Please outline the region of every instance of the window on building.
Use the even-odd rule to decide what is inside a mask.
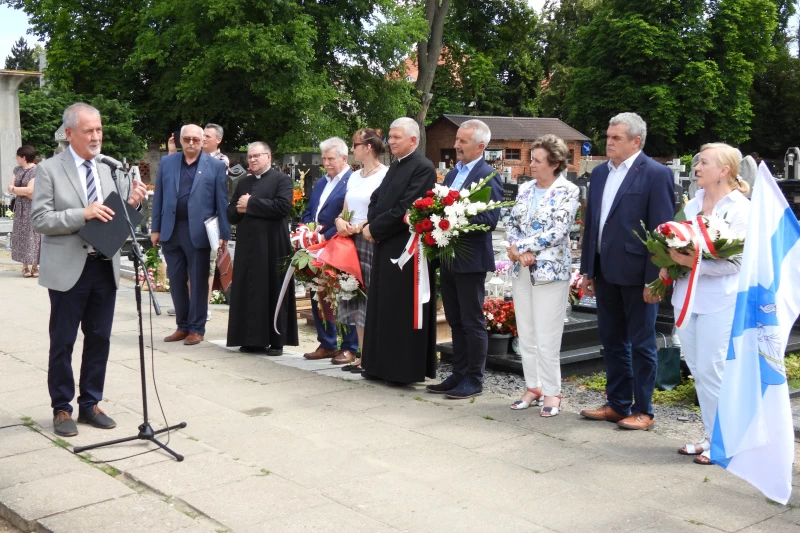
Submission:
[[[574,162],[574,150],[571,148],[569,148],[568,153],[567,163],[571,166]]]
[[[521,158],[521,151],[520,149],[512,148],[506,148],[505,151],[505,159],[508,160],[520,160]]]

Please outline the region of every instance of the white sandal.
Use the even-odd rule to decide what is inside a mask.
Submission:
[[[526,409],[535,404],[535,405],[539,406],[543,405],[543,393],[537,392],[537,389],[527,389],[527,391],[537,395],[530,401],[532,402],[527,402],[521,399],[511,404],[510,408],[513,410],[521,410]]]
[[[696,443],[691,443],[684,445],[684,447],[679,449],[677,453],[684,455],[700,455],[710,450],[710,441],[706,438]]]

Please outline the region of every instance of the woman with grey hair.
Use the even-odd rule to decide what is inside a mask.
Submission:
[[[512,290],[523,368],[527,389],[522,398],[511,405],[514,410],[526,409],[534,403],[544,406],[539,414],[544,418],[558,415],[561,400],[560,348],[567,302],[572,261],[569,243],[569,231],[574,221],[579,202],[579,189],[560,175],[565,169],[569,152],[565,142],[555,135],[544,135],[532,144],[531,175],[535,178],[521,186],[507,226],[508,256],[514,264],[512,268]]]

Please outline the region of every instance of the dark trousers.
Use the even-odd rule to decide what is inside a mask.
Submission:
[[[312,311],[318,336],[318,340],[322,348],[329,350],[338,350],[338,339],[336,323],[323,320],[319,313],[318,303],[313,297],[315,293],[312,291]],[[358,352],[359,346],[357,331],[354,324],[345,325],[345,332],[343,333],[342,350],[348,350],[354,354]]]
[[[483,310],[483,304],[485,296],[485,284],[486,273],[454,273],[443,266],[440,270],[440,283],[445,315],[452,331],[453,359],[452,357],[453,373],[465,377],[472,377],[482,384],[485,369],[488,347],[488,337]]]
[[[204,335],[208,308],[208,286],[210,251],[210,247],[196,248],[192,243],[187,222],[177,221],[171,238],[162,244],[164,255],[166,260],[171,294],[176,313],[177,330]],[[186,284],[190,281],[190,289]]]
[[[604,348],[604,358],[607,376],[606,392],[609,405],[620,414],[627,415],[632,412],[653,415],[652,401],[657,365],[657,348],[655,334],[655,322],[657,314],[657,305],[643,302],[643,286],[631,286],[611,284],[605,281],[601,272],[595,277],[595,286],[599,335]]]
[[[87,413],[102,400],[105,376],[110,346],[110,338],[117,292],[112,263],[108,260],[87,260],[82,273],[75,286],[64,292],[49,289],[51,308],[49,326],[50,344],[48,374],[48,385],[53,411],[63,410],[72,413],[71,401],[76,393],[72,365],[72,353],[79,325],[84,335],[80,374],[78,403],[80,412]]]

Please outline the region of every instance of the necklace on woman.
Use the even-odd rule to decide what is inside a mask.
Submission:
[[[367,177],[371,175],[381,167],[381,163],[378,163],[371,169],[367,171],[366,169],[362,169],[361,177]]]

